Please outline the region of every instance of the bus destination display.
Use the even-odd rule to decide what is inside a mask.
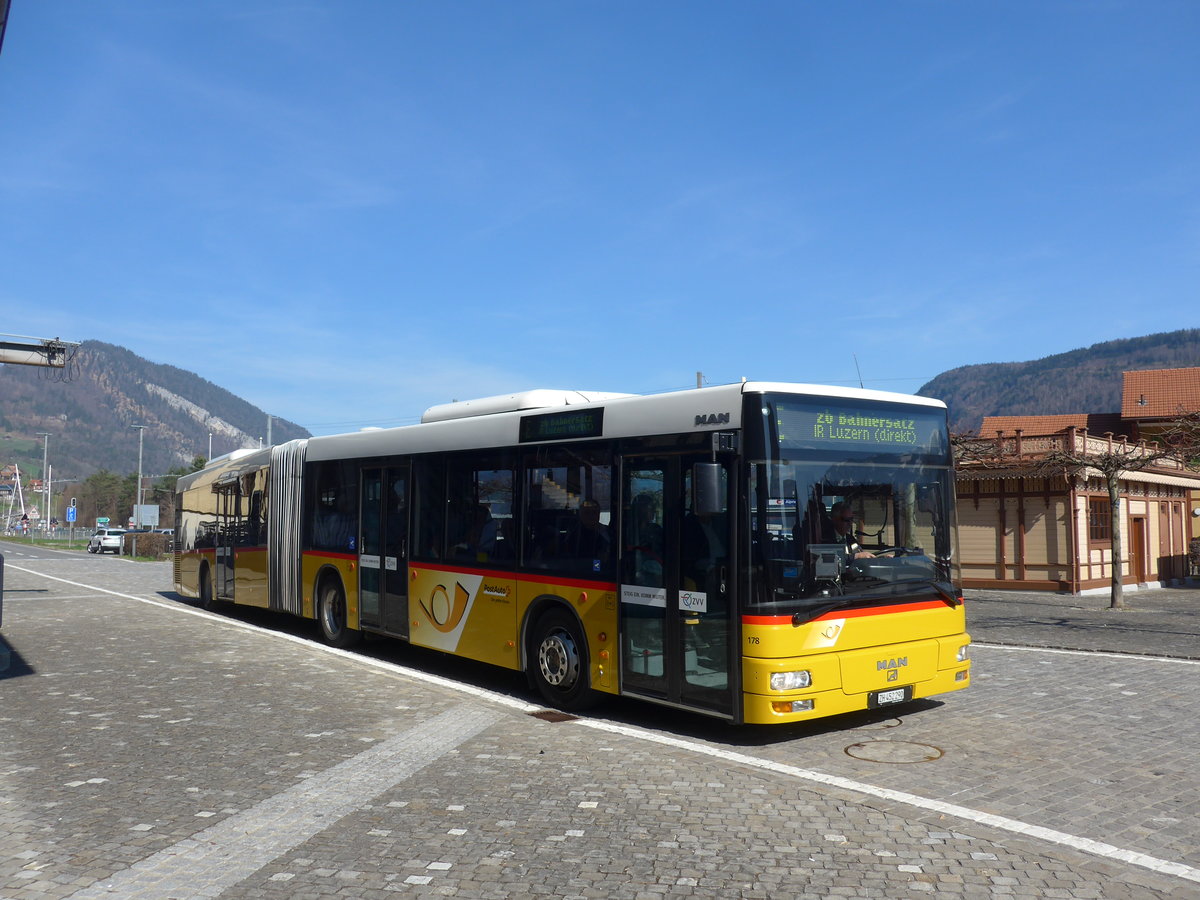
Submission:
[[[519,439],[521,443],[539,441],[563,440],[603,436],[603,407],[583,410],[569,411],[527,416],[521,418]]]
[[[803,406],[781,403],[777,408],[777,425],[780,444],[790,447],[812,449],[838,448],[842,450],[872,452],[935,451],[945,445],[945,415],[931,410],[891,410],[881,414],[869,409],[827,405]]]

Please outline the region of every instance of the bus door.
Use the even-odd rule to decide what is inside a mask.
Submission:
[[[215,596],[223,600],[235,601],[235,563],[238,535],[242,526],[239,484],[237,479],[214,487],[217,493],[217,518],[214,583]]]
[[[733,624],[732,555],[734,531],[730,490],[732,481],[727,463],[717,470],[720,512],[701,514],[694,508],[693,463],[711,461],[711,454],[659,458],[626,456],[622,471],[621,660],[623,692],[658,698],[673,703],[732,715],[737,654],[731,653]]]
[[[359,604],[361,625],[402,637],[408,636],[407,593],[407,560],[408,466],[366,468],[362,470],[360,485]]]

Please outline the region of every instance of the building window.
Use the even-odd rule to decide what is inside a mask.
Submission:
[[[1111,524],[1111,505],[1109,499],[1089,498],[1089,540],[1093,542],[1110,542],[1112,537]]]

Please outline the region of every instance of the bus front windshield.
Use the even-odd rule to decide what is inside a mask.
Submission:
[[[953,560],[953,490],[945,412],[937,407],[899,406],[862,400],[826,399],[780,395],[763,397],[761,442],[749,437],[752,589],[751,604],[759,613],[809,615],[861,601],[896,600],[950,591],[957,578]]]

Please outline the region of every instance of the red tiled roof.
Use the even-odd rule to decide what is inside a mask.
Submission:
[[[1132,423],[1124,423],[1121,416],[1115,413],[1105,414],[1078,414],[1010,416],[996,416],[984,417],[979,433],[981,437],[994,437],[998,431],[1007,436],[1013,436],[1018,428],[1026,436],[1055,434],[1065,432],[1073,428],[1086,429],[1090,434],[1103,435],[1111,431],[1114,435],[1130,434]]]
[[[1134,371],[1124,372],[1121,414],[1125,419],[1142,420],[1149,418],[1172,418],[1184,413],[1200,410],[1200,367]]]

